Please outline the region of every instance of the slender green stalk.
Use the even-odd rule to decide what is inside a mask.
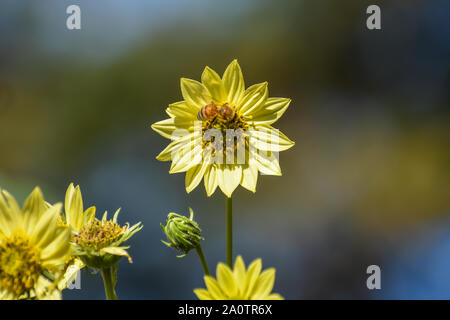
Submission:
[[[227,197],[226,202],[226,259],[227,265],[231,268],[232,268],[233,258],[233,228],[232,223],[233,225],[232,212],[232,199],[231,197]]]
[[[116,279],[114,279],[112,268],[102,268],[101,271],[104,283],[105,292],[107,301],[108,300],[116,300],[118,299],[114,289]]]
[[[202,265],[204,272],[205,275],[210,275],[210,272],[208,267],[207,264],[205,257],[203,253],[201,245],[199,245],[196,247],[196,251],[198,255]]]

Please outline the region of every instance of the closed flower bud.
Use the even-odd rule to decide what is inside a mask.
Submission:
[[[165,233],[169,242],[161,241],[169,247],[172,247],[182,252],[183,254],[177,257],[183,257],[192,249],[197,248],[200,244],[200,240],[202,240],[201,231],[197,223],[193,219],[193,210],[189,207],[190,214],[190,218],[174,213],[169,213],[167,219],[166,226],[161,225],[162,229]]]

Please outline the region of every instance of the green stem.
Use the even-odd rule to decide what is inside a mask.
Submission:
[[[112,268],[102,268],[101,271],[104,283],[105,292],[107,301],[108,300],[116,300],[118,299],[114,289],[116,279],[113,278],[113,275]]]
[[[231,268],[232,268],[233,258],[233,229],[232,222],[233,224],[232,213],[232,199],[231,197],[227,197],[226,202],[226,259],[227,265]]]
[[[207,264],[205,257],[203,253],[201,245],[199,244],[196,248],[197,253],[201,262],[204,272],[205,275],[210,275],[210,272],[208,267]]]

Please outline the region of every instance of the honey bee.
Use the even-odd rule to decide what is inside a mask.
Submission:
[[[208,120],[214,117],[218,114],[218,109],[214,102],[211,102],[211,103],[201,108],[198,113],[197,116],[198,119],[204,121]]]
[[[228,103],[226,103],[219,109],[218,110],[219,116],[224,120],[229,121],[233,120],[235,116],[235,112],[234,108],[228,105]]]
[[[235,115],[235,111],[233,107],[229,106],[228,103],[226,103],[220,107],[216,107],[218,106],[213,102],[211,102],[211,103],[201,108],[198,113],[197,116],[198,119],[204,121],[211,119],[217,116],[221,119],[227,121],[229,121],[233,119]]]

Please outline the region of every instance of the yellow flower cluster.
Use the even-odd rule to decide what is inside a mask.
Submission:
[[[95,219],[95,206],[84,211],[80,188],[71,184],[66,192],[65,211],[62,211],[62,204],[51,205],[46,202],[38,186],[26,200],[22,208],[18,204],[13,196],[3,189],[0,194],[0,299],[60,299],[62,290],[66,288],[69,282],[73,280],[79,270],[86,266],[97,268],[104,267],[103,262],[110,268],[112,260],[116,262],[124,255],[132,260],[122,244],[143,227],[139,224],[131,227],[127,224],[121,227],[117,223],[118,210],[112,221],[107,219],[106,212],[102,220]],[[89,263],[92,259],[96,261],[95,266]]]

